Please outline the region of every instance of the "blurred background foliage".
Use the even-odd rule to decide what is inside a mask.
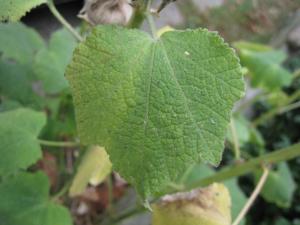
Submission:
[[[157,19],[158,26],[170,25],[177,28],[187,28],[206,27],[210,30],[216,30],[235,48],[241,60],[247,83],[247,95],[235,108],[232,125],[228,132],[224,157],[221,167],[231,163],[235,163],[289,146],[300,141],[300,0],[226,0],[222,1],[196,0],[181,0],[167,7]],[[53,25],[46,9],[41,7],[26,16],[22,21],[29,26],[21,24],[0,24],[0,113],[24,107],[46,112],[47,122],[39,138],[49,140],[72,141],[77,139],[72,98],[64,74],[65,68],[70,60],[76,44],[74,39],[68,32]],[[84,179],[86,188],[82,188],[79,177],[75,178],[80,187],[72,187],[83,192],[76,197],[70,196],[66,190],[77,175],[81,177],[90,176],[96,168],[85,161],[93,157],[92,150],[84,151],[71,147],[58,151],[53,147],[43,146],[43,159],[29,169],[33,171],[42,170],[48,175],[52,194],[59,193],[59,197],[71,211],[76,224],[81,225],[94,223],[102,218],[102,213],[108,210],[112,200],[116,211],[134,206],[137,200],[134,192],[115,172],[93,185],[87,185],[89,179]],[[274,166],[261,195],[242,224],[283,225],[300,225],[300,158]],[[233,218],[237,216],[253,189],[262,171],[257,171],[253,174],[226,181],[225,185],[229,188],[233,201]],[[215,173],[217,170],[202,164],[193,166],[172,185],[178,188]],[[76,17],[83,1],[64,1],[59,8],[73,24],[81,25]],[[149,215],[146,213],[119,224],[130,224],[149,225]],[[49,22],[49,28],[38,29]],[[235,151],[240,148],[240,157]],[[235,146],[236,138],[240,146]],[[236,134],[235,138],[232,129]]]

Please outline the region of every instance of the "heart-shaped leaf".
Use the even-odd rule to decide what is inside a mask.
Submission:
[[[67,75],[72,89],[77,117],[78,128],[81,141],[86,144],[97,144],[106,148],[114,167],[123,177],[136,186],[139,193],[146,197],[159,191],[165,184],[174,179],[180,174],[192,163],[204,160],[216,165],[220,162],[223,149],[223,144],[233,105],[242,95],[244,91],[244,85],[240,65],[238,59],[231,48],[215,33],[202,29],[195,30],[166,32],[157,41],[144,32],[111,26],[99,26],[75,51],[73,60],[68,68]]]

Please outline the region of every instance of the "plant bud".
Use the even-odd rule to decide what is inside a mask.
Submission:
[[[129,0],[85,0],[85,4],[83,8],[81,10],[78,16],[78,17],[83,19],[85,20],[92,25],[105,24],[111,24],[126,25],[129,21],[133,13],[133,10],[131,5],[130,4]]]
[[[162,198],[158,203],[152,205],[153,211],[153,225],[231,225],[231,200],[229,192],[226,187],[222,184],[215,183],[206,188],[196,189],[189,192],[182,193],[178,193],[171,195],[167,195]]]

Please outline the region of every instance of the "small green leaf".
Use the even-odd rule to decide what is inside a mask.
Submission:
[[[279,163],[276,171],[271,171],[263,188],[261,192],[262,197],[267,201],[273,203],[274,203],[279,207],[286,208],[290,207],[293,197],[294,192],[296,189],[296,185],[293,179],[293,177],[287,164],[285,163]],[[261,175],[261,171],[256,173],[256,181],[259,181],[258,180]]]
[[[18,62],[23,64],[32,62],[34,56],[41,47],[42,49],[45,45],[44,41],[38,33],[32,29],[27,27],[20,23],[10,23],[6,24],[0,24],[0,54],[3,58],[8,59],[12,59]],[[4,0],[5,2],[9,2],[8,0]],[[20,1],[26,2],[27,1],[22,0]],[[2,2],[1,5],[1,9],[2,11]]]
[[[37,77],[42,83],[45,91],[51,94],[59,92],[68,87],[68,83],[64,76],[65,70],[72,57],[73,51],[76,45],[76,41],[72,35],[67,31],[63,29],[55,32],[52,36],[50,40],[48,48],[44,48],[40,50],[37,54],[35,58],[34,65],[34,71]]]
[[[293,78],[292,74],[281,66],[281,64],[286,58],[286,54],[282,51],[273,49],[268,46],[261,45],[253,43],[241,42],[234,44],[239,50],[239,55],[243,66],[247,67],[250,73],[251,77],[252,84],[256,87],[261,87],[266,89],[270,91],[276,90],[291,84]]]
[[[146,197],[158,192],[168,183],[174,180],[193,163],[203,160],[218,166],[222,155],[225,135],[233,105],[244,93],[244,84],[238,59],[231,48],[216,34],[203,29],[183,31],[173,31],[164,33],[159,40],[154,40],[147,34],[140,31],[111,26],[99,26],[93,30],[92,34],[75,51],[73,60],[66,72],[72,89],[74,100],[80,139],[86,144],[96,144],[102,146],[107,150],[114,167],[121,175],[136,187],[139,193]]]
[[[71,197],[82,194],[89,183],[93,185],[98,185],[110,174],[112,165],[106,152],[105,149],[97,146],[92,146],[86,153],[80,165],[73,181],[69,193]]]
[[[10,21],[15,22],[17,21],[33,8],[34,8],[42,4],[47,2],[47,0],[0,0],[0,6],[1,4],[0,13],[0,21]]]
[[[41,156],[40,146],[38,142],[37,137],[43,127],[46,123],[46,118],[44,114],[27,109],[20,108],[12,111],[7,111],[0,114],[0,176],[17,171],[19,169],[25,169],[29,166],[36,162]]]
[[[68,210],[60,205],[55,204],[49,200],[49,183],[47,177],[42,173],[31,174],[29,173],[19,173],[19,174],[0,183],[0,224],[4,225],[71,225],[72,223]]]

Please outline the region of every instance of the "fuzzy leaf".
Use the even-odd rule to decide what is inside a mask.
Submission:
[[[96,28],[83,44],[75,50],[73,61],[68,68],[67,75],[72,89],[77,117],[77,121],[80,138],[86,144],[96,144],[105,147],[115,168],[123,177],[136,186],[139,193],[146,197],[159,192],[164,185],[173,180],[193,163],[202,160],[218,165],[220,161],[224,145],[224,140],[233,104],[243,95],[244,87],[239,62],[232,49],[216,34],[203,29],[183,31],[174,31],[164,33],[159,40],[155,40],[145,33],[137,30],[132,30],[111,26],[101,26]]]
[[[47,177],[41,173],[32,174],[28,173],[19,173],[17,176],[7,179],[0,184],[0,225],[55,225],[71,225],[71,219],[67,209],[59,205],[55,204],[49,200],[49,183]]]
[[[0,0],[0,6],[1,4],[0,11],[0,21],[10,21],[15,22],[17,21],[33,8],[34,8],[42,4],[47,2],[47,0]]]
[[[27,109],[20,108],[15,110],[6,112],[0,113],[0,155],[1,153],[0,162],[0,176],[17,171],[19,169],[25,169],[29,166],[36,162],[41,156],[40,146],[38,142],[37,137],[40,131],[46,123],[46,118],[44,114]]]

